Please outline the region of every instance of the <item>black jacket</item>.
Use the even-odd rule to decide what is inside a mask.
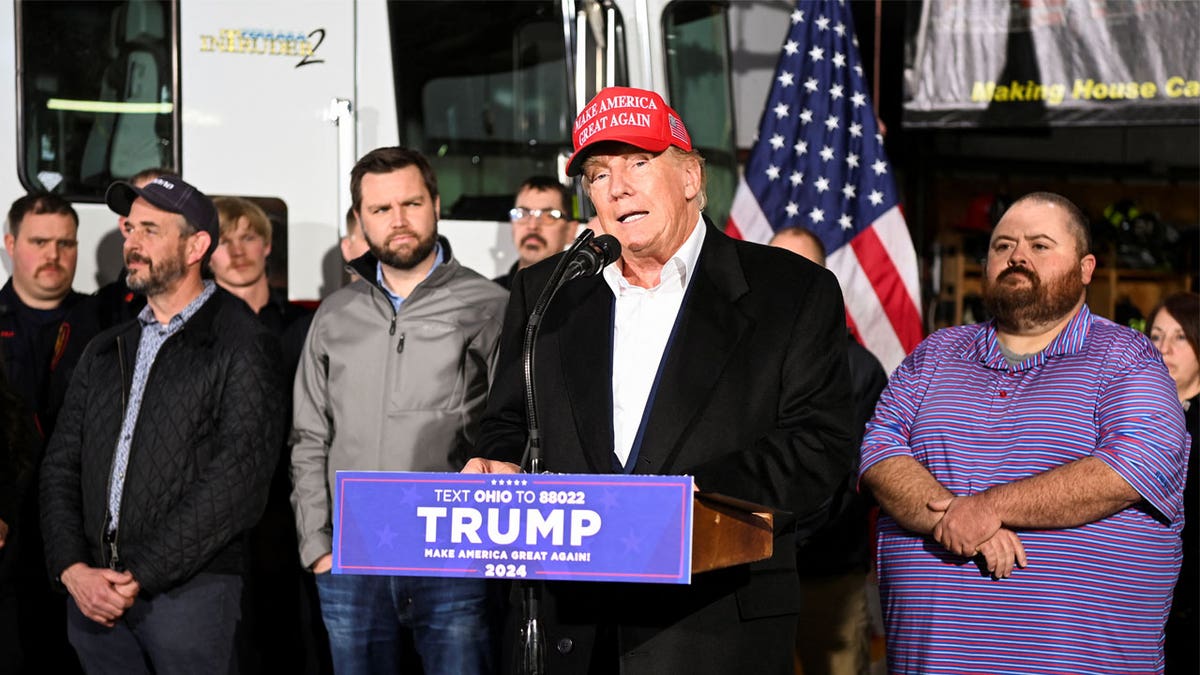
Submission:
[[[692,474],[700,488],[790,511],[777,515],[774,555],[768,560],[695,575],[690,585],[546,583],[541,606],[547,641],[547,670],[554,673],[603,672],[615,667],[619,643],[622,673],[769,672],[792,668],[790,638],[765,651],[756,620],[795,614],[799,608],[799,582],[795,567],[794,523],[825,522],[833,494],[852,472],[855,455],[843,304],[836,278],[828,271],[786,251],[732,240],[708,223],[704,241],[647,416],[634,474]],[[612,380],[613,294],[601,276],[567,283],[544,315],[538,340],[536,383],[546,470],[565,473],[609,473],[613,471]],[[559,258],[555,256],[516,273],[506,315],[497,367],[478,444],[493,459],[520,461],[526,438],[521,350],[527,317]],[[605,626],[615,628],[615,636],[604,637]]]
[[[4,359],[10,387],[22,397],[31,416],[29,421],[43,438],[48,438],[53,430],[56,416],[62,405],[73,370],[88,343],[101,329],[98,307],[95,298],[72,291],[62,301],[60,308],[63,312],[61,320],[46,323],[32,336],[18,335],[24,327],[19,318],[21,312],[27,310],[16,293],[10,279],[0,290],[0,355]],[[29,340],[33,345],[34,354],[19,354],[11,345],[17,340]]]
[[[278,341],[264,329],[242,301],[219,289],[159,351],[149,376],[131,446],[116,543],[119,567],[129,570],[148,595],[168,590],[202,572],[241,573],[244,568],[241,533],[251,527],[262,513],[273,468],[283,440],[286,392],[281,372]],[[110,548],[103,543],[106,524],[109,477],[129,392],[142,326],[134,320],[105,331],[90,344],[77,367],[41,470],[41,502],[48,568],[55,577],[76,561],[99,567],[114,566]]]

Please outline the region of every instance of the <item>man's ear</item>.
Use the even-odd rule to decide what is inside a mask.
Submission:
[[[7,232],[4,236],[4,245],[7,252],[11,259],[12,255],[13,257],[13,252],[15,244],[15,239],[13,235]]]
[[[1080,267],[1082,283],[1086,286],[1090,284],[1097,264],[1095,256],[1091,254],[1087,254],[1080,260]]]
[[[211,235],[205,231],[198,231],[190,237],[187,243],[186,256],[187,264],[190,265],[202,262],[207,252],[212,241]]]
[[[689,201],[693,199],[699,194],[701,186],[703,172],[699,162],[693,158],[689,158],[684,164],[684,189],[685,198]]]

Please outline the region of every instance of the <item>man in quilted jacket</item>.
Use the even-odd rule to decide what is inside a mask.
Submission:
[[[216,673],[236,671],[235,637],[240,617],[244,534],[262,513],[273,468],[283,438],[285,393],[277,343],[242,301],[201,278],[200,268],[218,243],[218,217],[210,199],[175,175],[162,175],[141,188],[118,181],[105,196],[109,207],[126,218],[124,252],[130,288],[146,295],[148,304],[136,318],[111,328],[92,341],[78,364],[42,467],[41,500],[48,569],[68,590],[68,636],[88,673]]]

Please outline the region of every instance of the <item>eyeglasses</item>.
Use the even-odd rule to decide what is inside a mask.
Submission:
[[[514,222],[526,220],[527,218],[540,219],[543,215],[547,216],[550,220],[560,220],[564,218],[566,214],[562,211],[558,209],[529,209],[522,207],[516,207],[509,210],[509,219]]]

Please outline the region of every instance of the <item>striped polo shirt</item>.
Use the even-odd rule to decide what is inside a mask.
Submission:
[[[1139,492],[1144,501],[1096,522],[1070,529],[1018,531],[1028,556],[1028,566],[1004,580],[991,580],[970,560],[945,551],[930,538],[904,530],[888,516],[881,515],[878,530],[878,568],[887,628],[889,673],[1161,673],[1163,668],[1162,633],[1181,559],[1182,499],[1190,443],[1174,384],[1156,350],[1142,334],[1091,314],[1085,306],[1044,350],[1011,367],[1003,357],[993,322],[945,329],[927,338],[894,373],[864,437],[860,472],[891,456],[909,455],[924,465],[943,486],[957,495],[969,495],[1092,455],[1106,463]]]

